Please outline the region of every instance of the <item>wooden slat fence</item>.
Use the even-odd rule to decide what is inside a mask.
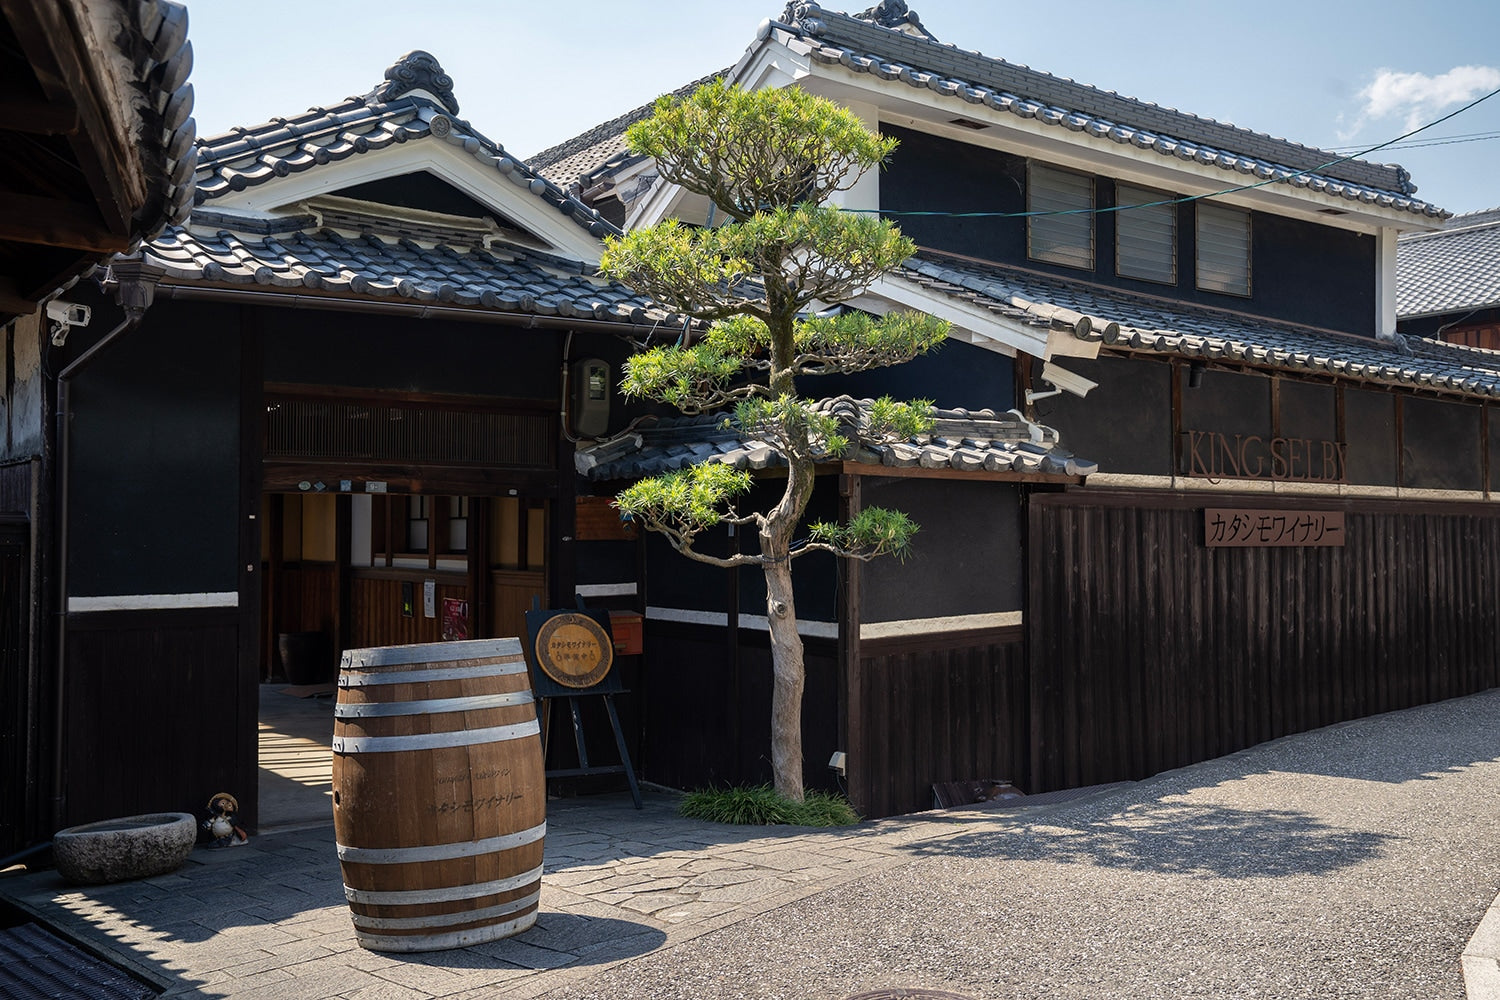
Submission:
[[[852,766],[850,796],[869,817],[887,816],[932,808],[934,783],[983,779],[1020,782],[1026,777],[1028,740],[1025,658],[1021,630],[1016,628],[893,641],[863,641],[860,650],[864,746],[849,748]]]
[[[1290,733],[1484,690],[1500,683],[1500,513],[1479,506],[1399,507],[1392,503],[1252,498],[1244,506],[1344,510],[1347,540],[1343,548],[1205,548],[1202,538],[1203,506],[1233,506],[1224,498],[1060,494],[1034,496],[1030,510],[1031,792],[1139,778],[1224,754]]]

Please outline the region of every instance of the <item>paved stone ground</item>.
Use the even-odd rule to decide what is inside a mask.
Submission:
[[[181,996],[274,998],[646,998],[834,1000],[867,990],[928,986],[980,998],[1463,997],[1459,955],[1500,884],[1500,691],[1297,736],[1086,799],[1029,810],[931,813],[834,832],[714,827],[676,817],[671,795],[652,792],[638,814],[624,796],[551,802],[541,918],[536,928],[510,940],[424,956],[380,955],[355,946],[327,825],[256,837],[245,847],[197,851],[184,869],[158,879],[85,889],[66,887],[49,872],[0,879],[0,893]]]

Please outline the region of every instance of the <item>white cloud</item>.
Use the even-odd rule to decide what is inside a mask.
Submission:
[[[1358,94],[1364,101],[1356,127],[1368,121],[1398,116],[1404,116],[1404,128],[1409,131],[1440,116],[1443,112],[1500,88],[1500,69],[1486,66],[1458,66],[1436,77],[1417,72],[1398,72],[1386,69],[1379,70],[1374,80]]]

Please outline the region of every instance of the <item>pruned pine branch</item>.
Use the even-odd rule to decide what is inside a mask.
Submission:
[[[798,353],[793,364],[798,374],[850,374],[906,362],[943,344],[950,328],[950,323],[924,313],[892,312],[878,318],[859,312],[811,318],[798,323],[794,335]]]
[[[771,324],[792,316],[817,302],[839,302],[863,293],[874,280],[902,264],[917,248],[888,220],[807,203],[762,211],[748,219],[714,228],[692,228],[674,220],[606,239],[600,269],[603,274],[627,284],[677,312],[706,322],[747,315]]]
[[[865,171],[887,159],[896,143],[869,132],[856,114],[793,87],[746,92],[717,80],[678,101],[666,96],[658,100],[651,116],[627,129],[626,139],[633,152],[654,158],[663,179],[706,197],[731,219],[744,220],[769,205],[789,205],[801,201],[821,202],[836,191],[849,189]]]
[[[846,523],[818,522],[810,526],[811,540],[803,549],[816,545],[845,557],[866,561],[885,555],[892,555],[902,562],[909,555],[911,539],[919,530],[917,525],[903,512],[878,507],[867,507]]]
[[[741,376],[746,364],[743,359],[724,353],[711,338],[688,347],[670,346],[654,348],[631,356],[626,360],[619,390],[627,397],[651,399],[667,403],[688,414],[696,414],[721,408],[766,391],[761,384],[743,381]]]
[[[674,549],[699,561],[723,567],[762,564],[760,555],[714,556],[697,551],[694,546],[700,533],[721,523],[765,525],[764,515],[754,512],[742,515],[733,508],[732,499],[750,490],[751,478],[749,474],[722,463],[708,463],[664,474],[640,481],[618,495],[614,504],[624,516],[642,521],[648,529],[665,535]]]
[[[765,316],[765,294],[757,272],[734,244],[717,236],[722,230],[698,230],[672,219],[649,228],[633,230],[623,236],[606,238],[600,265],[601,273],[633,288],[682,315],[707,322],[742,314]]]
[[[850,442],[841,434],[839,421],[830,414],[812,409],[805,401],[789,396],[774,398],[757,397],[744,400],[737,404],[734,419],[744,435],[768,441],[792,461],[814,461],[818,456],[842,454]]]

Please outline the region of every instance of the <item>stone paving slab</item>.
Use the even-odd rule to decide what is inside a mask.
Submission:
[[[541,913],[536,927],[512,939],[426,955],[387,955],[357,947],[343,894],[330,826],[257,836],[246,847],[197,851],[179,872],[146,881],[78,889],[45,872],[0,879],[0,895],[178,996],[369,1000],[636,997],[843,997],[860,984],[899,984],[903,970],[947,968],[933,980],[961,994],[960,968],[995,977],[975,996],[1282,996],[1274,992],[1201,990],[1197,975],[1164,962],[1159,976],[1110,950],[1158,923],[1230,945],[1220,961],[1241,962],[1234,949],[1298,948],[1305,941],[1337,940],[1340,907],[1362,914],[1399,913],[1405,936],[1365,948],[1359,975],[1400,983],[1403,954],[1433,951],[1423,927],[1479,917],[1497,885],[1500,853],[1476,850],[1472,831],[1433,825],[1430,815],[1465,816],[1452,797],[1500,787],[1500,747],[1473,734],[1500,730],[1500,691],[1290,739],[1101,794],[1031,809],[940,811],[828,831],[720,827],[677,817],[674,795],[651,789],[639,814],[624,795],[550,802]],[[1084,969],[1068,989],[1051,989],[1044,967],[1017,960],[1016,949],[1053,947],[1054,942]],[[1384,751],[1404,759],[1388,773],[1344,745],[1380,741],[1383,725],[1412,745]],[[1473,803],[1471,821],[1500,831],[1499,794]],[[1296,774],[1298,747],[1313,747],[1325,775]],[[1462,727],[1465,738],[1411,735],[1423,725]],[[1122,974],[1153,983],[1149,990],[1112,992]],[[1340,874],[1378,861],[1379,883]],[[1336,914],[1327,921],[1306,919],[1310,897]],[[1413,745],[1435,764],[1412,779]],[[1349,995],[1418,996],[1392,990]],[[1108,895],[1090,895],[1090,885],[1108,885]],[[802,970],[788,987],[776,979]],[[1341,898],[1321,900],[1332,884]]]

